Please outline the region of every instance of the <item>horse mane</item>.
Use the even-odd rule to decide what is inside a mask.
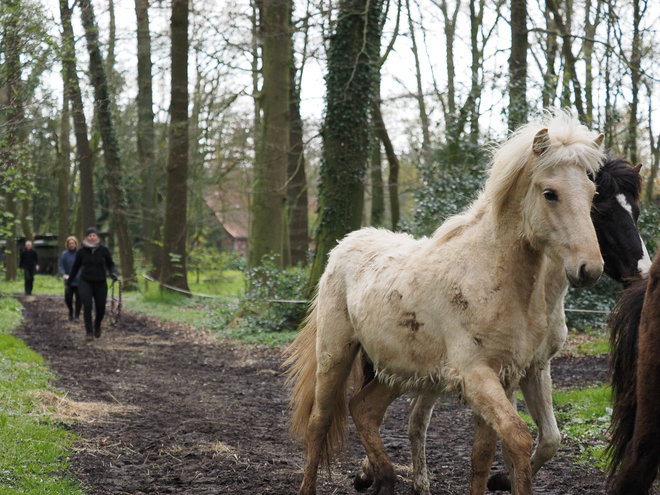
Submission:
[[[641,193],[642,183],[641,175],[634,169],[629,161],[621,157],[614,157],[609,154],[606,156],[602,167],[596,176],[595,181],[599,195],[600,197],[611,198],[624,191],[630,193],[633,197],[636,204],[639,201]],[[598,195],[594,200],[598,203]]]
[[[625,289],[612,311],[608,319],[608,326],[610,330],[611,359],[610,364],[610,373],[612,392],[612,401],[613,411],[609,430],[610,436],[605,454],[609,460],[608,467],[609,477],[611,481],[622,462],[628,444],[633,437],[637,405],[636,391],[639,327],[649,278],[643,277],[634,281],[630,286]]]
[[[534,160],[532,174],[553,168],[561,163],[572,162],[584,168],[587,174],[595,176],[602,166],[603,150],[594,144],[598,134],[580,123],[576,115],[568,110],[551,109],[541,113],[537,120],[520,127],[502,144],[491,148],[492,158],[491,165],[485,185],[477,198],[465,212],[451,217],[436,230],[432,237],[444,241],[454,236],[481,218],[490,207],[498,217],[507,202],[518,179],[528,163],[533,160],[532,144],[537,133],[541,130],[547,128],[550,143],[548,149]]]

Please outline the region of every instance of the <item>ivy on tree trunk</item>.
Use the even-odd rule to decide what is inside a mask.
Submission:
[[[339,5],[339,13],[335,31],[329,41],[326,83],[327,88],[325,121],[322,129],[323,153],[320,170],[319,199],[320,223],[316,239],[316,252],[306,293],[311,296],[324,270],[329,252],[345,235],[361,226],[364,198],[364,181],[369,161],[371,132],[372,128],[370,118],[378,74],[378,64],[380,49],[380,30],[383,5],[382,0],[343,0]]]

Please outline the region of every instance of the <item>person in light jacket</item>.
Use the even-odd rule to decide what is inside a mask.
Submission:
[[[69,274],[74,263],[79,244],[76,236],[69,236],[66,240],[65,245],[66,249],[61,254],[59,258],[59,271],[64,281],[65,287],[65,303],[68,309],[68,315],[69,321],[74,321],[78,323],[81,310],[82,302],[81,298],[78,292],[78,288],[80,277],[83,271],[79,270],[75,280],[68,285],[66,284]],[[75,295],[75,320],[74,317],[74,310],[73,301]]]
[[[77,251],[74,262],[66,282],[69,286],[75,279],[79,270],[83,270],[79,281],[78,290],[82,302],[87,341],[101,336],[101,323],[104,316],[108,289],[106,279],[108,272],[113,279],[119,278],[110,252],[107,247],[101,244],[97,229],[90,226],[86,231],[86,236],[81,248]],[[96,315],[92,326],[92,304],[95,308]]]

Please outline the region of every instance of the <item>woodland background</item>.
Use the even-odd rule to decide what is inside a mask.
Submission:
[[[605,133],[607,150],[643,165],[644,187],[640,228],[652,254],[660,237],[658,170],[660,163],[660,5],[650,0],[322,0],[240,0],[229,2],[186,0],[3,0],[0,4],[0,234],[4,242],[4,277],[17,279],[17,250],[25,239],[52,234],[61,250],[66,237],[94,224],[106,234],[128,288],[137,288],[139,274],[147,273],[169,286],[186,292],[190,273],[233,267],[246,271],[242,315],[268,315],[258,324],[266,331],[293,326],[300,316],[300,305],[264,305],[264,300],[308,298],[322,273],[328,252],[347,232],[369,225],[428,236],[446,217],[466,207],[483,183],[489,158],[487,148],[539,111],[552,106],[573,109],[585,125]],[[605,280],[590,291],[571,292],[567,306],[606,310],[619,289]],[[572,326],[599,325],[603,320],[570,315]],[[261,309],[244,313],[247,306]]]

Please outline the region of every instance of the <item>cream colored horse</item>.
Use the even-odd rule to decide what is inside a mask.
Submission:
[[[289,377],[293,384],[292,431],[306,443],[307,465],[299,494],[314,494],[319,463],[330,460],[335,449],[343,444],[347,422],[346,397],[350,374],[360,349],[372,360],[378,377],[353,395],[348,405],[373,470],[375,494],[393,494],[396,474],[378,433],[387,406],[407,390],[432,399],[445,392],[456,392],[474,409],[475,437],[472,458],[471,494],[484,494],[498,435],[502,438],[512,467],[514,494],[532,494],[531,433],[510,403],[524,373],[547,353],[547,347],[560,347],[552,331],[562,317],[566,277],[575,288],[594,284],[602,274],[603,263],[589,213],[595,188],[586,173],[596,173],[602,161],[601,137],[589,131],[570,114],[559,113],[522,128],[496,151],[485,188],[467,212],[447,220],[430,239],[416,240],[409,236],[368,228],[349,234],[332,252],[304,329],[290,348]]]

